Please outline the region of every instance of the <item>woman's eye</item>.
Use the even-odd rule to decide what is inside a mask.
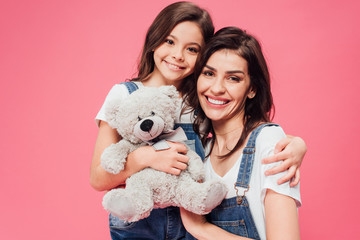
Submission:
[[[189,47],[188,50],[189,51],[193,53],[197,53],[200,51],[198,49],[193,47]]]
[[[229,80],[236,81],[238,82],[241,81],[241,78],[236,76],[232,76],[228,77]]]
[[[214,73],[210,71],[203,71],[202,75],[203,74],[205,76],[210,76],[208,77],[214,76]]]
[[[170,39],[166,39],[165,42],[171,45],[175,44],[174,43],[174,41]]]

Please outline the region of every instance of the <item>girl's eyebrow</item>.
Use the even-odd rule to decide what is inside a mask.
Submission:
[[[193,45],[191,44],[193,44],[197,45],[200,49],[201,47],[201,45],[199,43],[195,42],[191,42],[187,44]],[[175,39],[176,40],[177,40],[179,39],[175,36],[170,34],[169,37],[171,37]]]

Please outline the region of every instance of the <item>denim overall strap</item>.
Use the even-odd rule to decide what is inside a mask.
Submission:
[[[190,149],[194,151],[200,156],[203,161],[205,157],[205,153],[200,139],[198,135],[194,132],[192,123],[176,123],[174,127],[174,129],[181,127],[184,131],[188,139],[184,142]]]
[[[212,211],[207,217],[208,221],[227,231],[237,235],[254,239],[260,239],[253,217],[251,213],[248,200],[245,195],[246,192],[249,188],[250,179],[255,158],[255,148],[256,138],[264,126],[278,126],[275,124],[269,123],[271,124],[264,124],[256,128],[251,134],[242,155],[237,181],[234,185],[236,190],[236,196],[228,199],[224,199],[222,203],[214,209]],[[237,187],[245,188],[243,195],[239,196]]]
[[[271,123],[266,123],[257,127],[251,134],[247,143],[247,144],[243,150],[243,155],[241,161],[240,167],[237,180],[234,187],[235,187],[236,191],[238,191],[236,187],[241,187],[246,189],[243,196],[238,196],[237,199],[239,204],[241,203],[242,199],[245,194],[246,191],[248,191],[253,166],[254,162],[255,152],[255,147],[256,139],[258,135],[264,127],[269,126],[278,126],[277,124]]]
[[[135,91],[139,88],[134,82],[128,81],[129,82],[125,82],[119,83],[125,85],[127,87],[128,91],[130,94]]]

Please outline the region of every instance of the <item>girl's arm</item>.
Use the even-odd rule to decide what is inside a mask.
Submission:
[[[265,208],[265,217],[266,231],[267,239],[272,240],[270,239],[282,240],[280,239],[289,240],[295,240],[300,239],[300,233],[299,226],[297,209],[295,200],[293,198],[275,192],[275,191],[268,189],[265,198],[264,202]]]
[[[187,231],[193,236],[197,239],[202,240],[212,240],[225,239],[230,240],[234,239],[239,240],[245,240],[249,238],[239,236],[228,232],[211,223],[207,222],[204,216],[198,215],[188,211],[180,207],[180,210],[182,221]]]
[[[283,161],[281,164],[266,171],[265,174],[267,175],[271,175],[282,172],[288,170],[287,174],[285,175],[276,182],[279,184],[281,184],[285,182],[290,181],[290,185],[291,187],[295,186],[299,183],[300,179],[300,167],[304,157],[307,150],[306,144],[305,144],[304,140],[299,137],[294,137],[287,134],[287,137],[279,141],[276,146],[274,151],[274,155],[263,159],[261,163],[266,164],[271,163],[279,161]]]
[[[106,121],[101,121],[95,146],[90,171],[90,183],[93,188],[99,191],[109,190],[125,183],[125,180],[133,174],[147,167],[153,168],[157,170],[177,175],[183,170],[186,169],[189,158],[185,155],[187,151],[186,146],[180,143],[175,143],[169,142],[171,149],[160,151],[156,151],[150,146],[141,147],[129,154],[124,169],[118,174],[111,174],[104,170],[100,164],[101,160],[101,155],[105,148],[121,140],[121,136],[118,135],[117,131],[111,128]]]

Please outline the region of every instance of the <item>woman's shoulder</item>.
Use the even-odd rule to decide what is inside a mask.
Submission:
[[[270,126],[263,127],[258,136],[256,140],[256,144],[258,149],[261,148],[274,148],[278,141],[287,136],[281,126],[277,125],[268,125]]]

